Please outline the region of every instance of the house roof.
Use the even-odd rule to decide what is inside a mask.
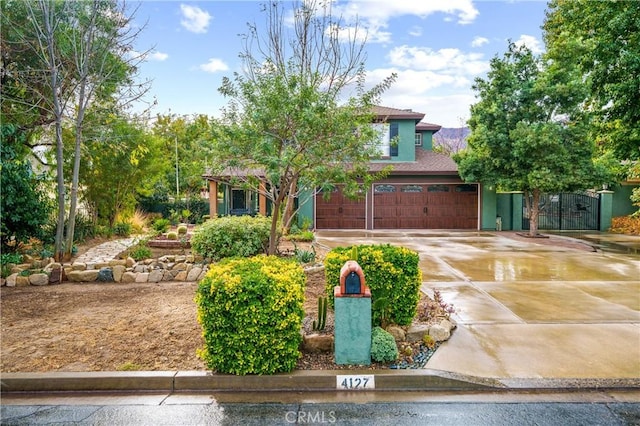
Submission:
[[[435,124],[434,124],[421,121],[420,122],[416,124],[416,131],[433,131],[434,133],[438,131],[442,128],[442,126]]]
[[[399,109],[381,106],[374,106],[373,111],[376,116],[378,120],[386,121],[390,119],[412,119],[418,122],[424,118],[425,114],[417,112],[415,112],[410,109]]]
[[[416,151],[416,161],[404,161],[398,162],[382,161],[370,163],[369,170],[372,172],[378,172],[388,166],[392,166],[391,175],[437,174],[457,174],[457,165],[452,158],[447,155],[433,152],[418,148]],[[250,171],[237,169],[227,169],[219,175],[212,176],[211,171],[207,171],[203,177],[210,180],[228,180],[234,178],[240,178],[252,175],[259,177],[264,177],[264,171],[255,169]]]
[[[374,172],[381,171],[384,167],[393,166],[392,175],[403,174],[426,174],[430,173],[445,174],[457,174],[457,165],[452,158],[447,155],[421,149],[416,149],[416,161],[388,162],[389,161],[371,163],[370,171]]]

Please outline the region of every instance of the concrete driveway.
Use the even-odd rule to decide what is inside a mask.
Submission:
[[[458,326],[449,340],[441,346],[428,363],[427,368],[486,378],[513,379],[595,379],[640,379],[640,255],[585,251],[514,240],[495,232],[363,231],[319,231],[317,235],[318,242],[331,247],[359,244],[390,244],[408,247],[420,253],[424,292],[431,295],[438,288],[446,302],[455,306]]]

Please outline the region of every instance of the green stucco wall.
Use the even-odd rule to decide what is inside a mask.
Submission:
[[[422,149],[429,151],[433,151],[433,132],[429,131],[425,131],[427,132],[420,132],[422,135]]]
[[[303,191],[300,196],[298,200],[303,200],[299,206],[297,221],[298,226],[302,226],[306,219],[313,227],[314,211],[314,201],[313,197],[309,191]]]
[[[398,157],[393,157],[393,161],[415,161],[415,122],[412,120],[406,120],[402,121],[396,121],[399,125],[398,129],[400,141],[398,147]]]
[[[614,188],[613,191],[614,191],[612,203],[612,216],[615,217],[622,216],[626,216],[632,214],[639,209],[633,205],[630,199],[633,189],[634,188],[640,187],[640,185],[621,185]]]
[[[371,298],[367,297],[335,297],[334,336],[335,361],[337,364],[369,365],[371,362]]]
[[[511,192],[507,193],[496,193],[497,216],[500,216],[502,221],[502,231],[522,231],[522,226],[523,196],[522,192]]]
[[[481,195],[481,230],[495,230],[496,228],[497,207],[496,192],[492,186],[485,186],[481,185],[482,190]]]

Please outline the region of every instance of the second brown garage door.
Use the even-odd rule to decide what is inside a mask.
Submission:
[[[373,203],[374,229],[477,229],[478,223],[478,190],[477,185],[462,184],[375,184],[373,192],[374,196]]]

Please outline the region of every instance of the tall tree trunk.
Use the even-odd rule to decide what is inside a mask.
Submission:
[[[62,118],[63,110],[60,99],[59,91],[59,72],[56,57],[54,32],[56,13],[53,4],[47,1],[41,0],[39,6],[43,17],[44,31],[37,27],[36,30],[42,37],[46,43],[46,60],[49,70],[52,94],[55,123],[56,165],[58,201],[58,213],[54,249],[54,258],[58,261],[62,260],[63,254],[64,220],[65,222],[65,192],[63,168],[63,150],[62,127]],[[35,26],[37,21],[31,9],[32,16]],[[41,53],[45,54],[44,49]]]
[[[287,201],[283,212],[282,229],[283,235],[287,235],[289,234],[293,217],[295,198],[295,194],[297,190],[297,181],[293,180],[291,184],[287,197]]]
[[[89,64],[92,59],[94,47],[94,37],[96,29],[96,21],[99,9],[98,2],[94,0],[91,11],[90,20],[86,27],[80,30],[80,45],[75,54],[76,66],[79,71],[79,88],[77,105],[74,156],[74,160],[70,198],[70,205],[68,222],[66,232],[66,241],[63,260],[67,261],[71,259],[73,250],[75,225],[77,210],[78,189],[79,183],[79,174],[81,159],[81,147],[83,140],[83,126],[85,113],[92,91],[87,89],[89,74]]]
[[[538,227],[539,211],[540,189],[532,189],[532,198],[531,205],[529,209],[529,216],[530,214],[529,221],[530,225],[529,230],[529,234],[532,238],[538,235]]]
[[[76,119],[76,129],[74,155],[74,161],[70,199],[69,217],[66,232],[66,241],[63,259],[67,261],[71,259],[74,241],[75,221],[76,219],[80,164],[83,123],[85,107],[85,83],[82,83],[80,87],[79,101],[78,111]]]

